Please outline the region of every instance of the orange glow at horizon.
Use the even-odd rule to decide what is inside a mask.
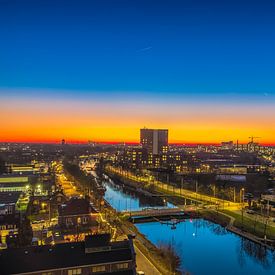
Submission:
[[[88,102],[83,101],[63,100],[50,101],[50,100],[5,99],[0,101],[0,141],[29,142],[59,142],[63,137],[66,141],[83,142],[91,141],[102,142],[139,142],[139,129],[145,126],[149,128],[169,128],[169,143],[217,143],[230,140],[236,141],[238,139],[240,143],[247,143],[251,135],[262,137],[256,141],[265,144],[275,144],[275,108],[271,104],[259,107],[250,105],[221,105],[192,103],[180,103],[124,102],[107,102],[92,100]]]

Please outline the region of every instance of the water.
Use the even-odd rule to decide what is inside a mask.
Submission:
[[[275,274],[275,256],[269,251],[250,241],[243,239],[237,235],[229,232],[219,225],[200,219],[195,220],[188,220],[176,225],[176,229],[172,230],[170,226],[156,222],[145,223],[134,225],[155,245],[171,243],[175,246],[177,252],[181,259],[181,269],[187,271],[194,275],[247,275],[264,275]],[[146,207],[174,207],[171,203],[163,203],[163,198],[153,199],[138,195],[116,184],[111,180],[106,180],[104,184],[106,188],[105,198],[113,207],[119,211],[128,210],[139,210]]]
[[[110,204],[114,208],[118,211],[134,211],[141,210],[148,207],[158,207],[156,208],[167,207],[171,208],[175,206],[170,203],[165,201],[165,199],[161,198],[149,198],[138,194],[134,192],[121,187],[120,185],[116,185],[112,180],[107,180],[103,182],[103,183],[106,188],[106,191],[104,197]]]
[[[259,275],[275,274],[275,254],[268,250],[254,243],[229,232],[220,226],[216,224],[200,219],[196,220],[187,220],[177,225],[175,230],[172,230],[170,226],[156,222],[139,224],[134,224],[144,236],[145,234],[150,241],[156,245],[163,244],[172,243],[181,259],[181,269],[187,271],[194,275],[233,275]]]

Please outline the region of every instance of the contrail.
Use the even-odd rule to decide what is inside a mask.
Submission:
[[[150,46],[137,50],[137,52],[142,52],[147,51],[153,48],[151,47],[153,46]]]

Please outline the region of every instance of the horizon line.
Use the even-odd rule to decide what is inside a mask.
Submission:
[[[65,141],[65,145],[89,145],[89,143],[103,144],[116,145],[122,144],[129,145],[140,145],[140,142],[134,141],[123,141],[119,140],[115,141],[110,141],[106,140],[100,141],[93,140],[95,141],[72,140]],[[6,143],[19,144],[54,144],[58,145],[59,143],[61,146],[62,139],[60,140],[0,140],[0,144]],[[170,145],[187,146],[196,146],[200,145],[213,146],[220,146],[223,141],[219,142],[180,142],[172,141],[167,143]],[[258,145],[263,146],[275,146],[275,142],[273,143],[257,143]],[[249,142],[246,143],[240,142],[237,144],[242,145],[247,145]],[[238,143],[233,143],[235,145]]]

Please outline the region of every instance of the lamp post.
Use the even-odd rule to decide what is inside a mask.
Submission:
[[[242,205],[241,204],[242,209],[241,207],[242,211],[241,210],[242,213],[242,231],[243,229],[243,216],[244,212],[243,214],[244,210],[243,207],[244,209],[244,190],[246,189],[242,188],[240,191],[240,201],[242,197]],[[242,193],[242,196],[241,195]]]
[[[183,182],[184,179],[182,175],[181,180],[180,192],[180,196],[182,194]]]

